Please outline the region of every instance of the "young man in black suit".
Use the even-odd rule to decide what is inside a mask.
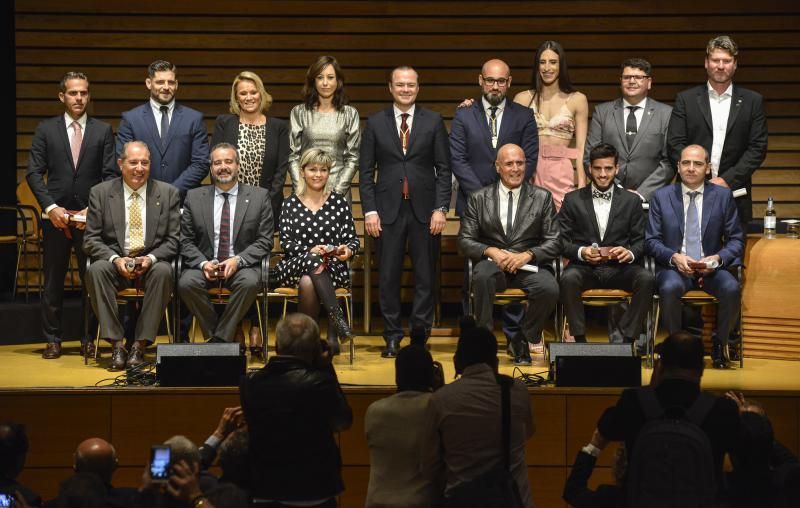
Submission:
[[[389,90],[394,100],[392,106],[369,117],[362,136],[360,158],[360,192],[367,234],[377,239],[378,255],[381,268],[379,275],[380,301],[384,322],[385,357],[396,356],[402,337],[400,294],[403,260],[407,244],[414,271],[414,296],[409,328],[421,326],[429,335],[433,319],[434,239],[444,230],[451,193],[450,158],[447,130],[439,114],[415,104],[419,88],[417,72],[412,67],[402,66],[394,69],[390,75]]]
[[[90,188],[98,183],[116,175],[113,132],[110,125],[87,116],[86,109],[90,101],[88,76],[80,72],[67,72],[62,79],[58,96],[64,107],[64,113],[41,122],[37,128],[32,142],[26,178],[43,212],[43,255],[44,285],[41,304],[42,320],[42,332],[48,344],[42,355],[45,359],[60,358],[62,337],[61,318],[65,275],[68,269],[71,249],[76,251],[80,276],[83,281],[86,257],[82,247],[85,222],[70,220],[73,211],[77,217],[86,217]],[[94,343],[82,342],[81,350],[93,354]]]
[[[563,255],[570,260],[560,279],[560,293],[571,332],[577,342],[585,342],[585,318],[581,295],[584,290],[600,288],[622,289],[633,293],[632,302],[619,323],[625,342],[630,343],[641,334],[643,320],[651,306],[654,288],[654,276],[643,268],[645,221],[638,195],[615,185],[614,180],[618,171],[618,153],[613,146],[603,143],[591,148],[589,174],[591,185],[571,192],[566,195],[558,217]]]

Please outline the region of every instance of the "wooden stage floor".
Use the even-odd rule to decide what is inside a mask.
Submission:
[[[102,386],[121,373],[107,371],[110,360],[110,346],[101,347],[102,357],[98,363],[91,361],[87,367],[78,353],[78,342],[64,342],[64,355],[56,360],[41,360],[42,344],[31,344],[0,346],[0,389],[52,388],[76,388]],[[800,363],[791,361],[745,358],[744,369],[713,370],[708,359],[703,382],[704,388],[715,391],[729,390],[779,392],[800,392]],[[380,352],[383,342],[380,336],[358,336],[356,340],[356,356],[354,364],[350,366],[346,352],[335,359],[335,366],[341,383],[347,387],[366,387],[392,389],[394,385],[394,372],[393,361],[381,358]],[[431,354],[443,364],[448,383],[454,377],[452,358],[456,342],[456,337],[431,337]],[[521,368],[522,372],[546,375],[547,368],[541,355],[535,355],[533,366]],[[515,370],[510,359],[501,351],[500,356],[500,372],[511,375]],[[643,383],[648,382],[651,372],[643,363],[642,376]],[[250,362],[249,368],[259,368],[263,364]],[[155,361],[155,350],[148,353],[148,359]],[[166,337],[160,337],[159,343],[166,342]],[[504,339],[500,338],[499,342],[504,345]]]

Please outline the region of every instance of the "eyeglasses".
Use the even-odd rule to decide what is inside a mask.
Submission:
[[[495,85],[496,83],[499,87],[503,87],[507,85],[509,81],[507,78],[502,78],[498,79],[481,76],[485,84],[491,87]]]
[[[648,75],[623,75],[622,74],[621,79],[623,82],[633,80],[637,82],[641,82],[645,79],[649,79],[651,77]]]

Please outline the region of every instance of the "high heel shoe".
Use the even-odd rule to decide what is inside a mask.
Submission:
[[[329,310],[328,318],[335,328],[340,342],[343,343],[347,342],[353,339],[354,335],[348,323],[344,317],[343,313],[340,307],[337,307],[331,311]]]

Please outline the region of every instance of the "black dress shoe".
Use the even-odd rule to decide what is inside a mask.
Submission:
[[[42,354],[42,359],[56,359],[60,357],[62,353],[62,350],[60,342],[51,342],[46,344],[46,346]]]
[[[126,351],[120,342],[120,345],[115,345],[112,351],[111,364],[111,370],[119,371],[120,370],[124,370],[125,368],[128,356]]]
[[[514,338],[511,343],[514,354],[514,359],[513,361],[514,365],[531,365],[532,363],[528,342],[520,331]]]
[[[80,355],[83,357],[94,357],[96,349],[95,348],[95,344],[92,342],[82,342],[80,346]]]
[[[386,346],[382,352],[380,357],[387,358],[394,358],[397,356],[399,344],[399,341],[395,339],[390,339],[386,341]]]
[[[145,351],[143,346],[137,344],[132,347],[126,363],[126,368],[135,368],[146,362],[145,361]]]

